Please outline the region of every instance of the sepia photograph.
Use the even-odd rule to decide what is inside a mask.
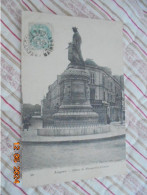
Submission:
[[[42,185],[52,183],[57,183],[90,178],[124,174],[126,173],[125,160],[126,156],[125,139],[125,106],[124,89],[122,37],[122,24],[119,22],[63,16],[53,16],[48,14],[38,13],[23,12],[22,17],[22,46],[21,50],[22,56],[22,62],[21,66],[22,70],[21,76],[22,84],[22,97],[23,101],[22,108],[22,120],[23,126],[21,134],[22,136],[22,173],[23,185],[28,186]]]

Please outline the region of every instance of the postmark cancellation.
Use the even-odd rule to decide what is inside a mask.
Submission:
[[[53,29],[51,25],[47,23],[46,24],[40,23],[30,23],[28,27],[28,33],[25,37],[23,41],[23,45],[26,52],[31,56],[48,56],[53,50],[54,46],[53,33]]]

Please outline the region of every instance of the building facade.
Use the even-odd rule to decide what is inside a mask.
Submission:
[[[94,111],[99,114],[99,119],[98,119],[100,124],[106,124],[111,122],[118,121],[123,122],[125,115],[124,94],[124,80],[123,75],[120,76],[116,75],[112,75],[111,69],[107,67],[102,67],[97,65],[93,60],[89,59],[88,58],[85,62],[85,69],[89,72],[90,78],[89,86],[90,88],[90,103]],[[57,80],[51,85],[48,87],[48,91],[41,103],[41,113],[43,121],[43,125],[44,127],[48,125],[53,123],[53,114],[57,113],[62,102],[63,101],[64,87],[62,82],[60,82],[61,78],[61,76],[57,76]]]

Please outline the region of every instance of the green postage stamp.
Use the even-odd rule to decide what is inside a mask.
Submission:
[[[29,30],[28,35],[26,35],[23,43],[24,45],[24,47],[27,53],[32,56],[48,56],[53,50],[54,45],[52,32],[51,28],[52,27],[48,24],[32,23],[34,24],[29,24]]]

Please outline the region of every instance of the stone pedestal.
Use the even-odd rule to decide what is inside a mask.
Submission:
[[[73,125],[82,124],[86,123],[97,124],[98,120],[98,114],[92,110],[92,106],[90,104],[90,93],[89,86],[90,76],[88,72],[82,67],[81,66],[69,65],[68,67],[61,76],[60,86],[61,85],[62,85],[64,90],[63,95],[63,100],[58,112],[53,115],[55,125]]]

